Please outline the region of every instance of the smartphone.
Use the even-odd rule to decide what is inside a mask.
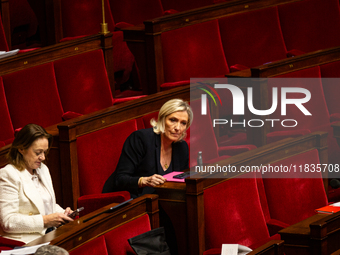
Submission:
[[[78,213],[84,209],[84,207],[81,207],[77,209],[67,216],[73,219],[80,214]]]
[[[184,172],[180,174],[172,176],[174,177],[172,178],[181,179],[185,179],[185,178],[190,176],[190,171],[186,171],[188,172]]]

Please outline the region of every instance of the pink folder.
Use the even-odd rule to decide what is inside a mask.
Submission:
[[[185,182],[185,179],[179,179],[173,178],[173,176],[179,174],[184,173],[182,172],[175,171],[168,174],[162,176],[168,180],[166,181],[179,182]]]

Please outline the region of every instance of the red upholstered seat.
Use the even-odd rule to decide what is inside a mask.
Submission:
[[[190,102],[194,115],[194,121],[190,128],[190,134],[186,139],[190,147],[190,160],[189,165],[193,166],[197,165],[197,156],[199,151],[202,151],[203,159],[203,163],[215,162],[224,158],[228,157],[256,148],[256,146],[252,145],[243,145],[227,146],[219,147],[216,139],[212,124],[212,122],[208,107],[207,111],[207,115],[203,115],[200,113],[201,105],[201,100],[194,100]]]
[[[297,1],[293,3],[281,5],[278,6],[281,27],[287,50],[291,50],[295,49],[306,52],[309,52],[332,47],[339,46],[340,44],[340,35],[338,32],[340,29],[339,0],[329,0],[325,1],[321,0],[305,0],[303,1]]]
[[[0,76],[0,131],[1,129],[0,136],[0,141],[3,142],[2,146],[6,144],[11,142],[14,137],[14,132],[9,112],[7,105],[7,101],[5,96],[2,79]]]
[[[41,65],[23,70],[3,76],[3,83],[7,100],[9,111],[14,129],[20,128],[30,123],[35,123],[44,127],[47,127],[58,123],[62,121],[63,111],[59,97],[52,63]]]
[[[88,255],[97,254],[104,255],[108,255],[105,239],[103,235],[101,236],[96,238],[75,249],[70,252],[69,251],[70,255]]]
[[[118,255],[135,254],[135,253],[129,244],[128,239],[144,233],[150,231],[151,229],[149,218],[147,214],[143,215],[143,216],[136,218],[131,221],[120,226],[84,244],[70,252],[70,255],[90,255],[94,254],[107,255]]]
[[[97,50],[70,57],[55,61],[54,64],[56,80],[61,102],[63,106],[64,111],[70,111],[82,114],[85,114],[99,110],[113,105],[113,100],[111,91],[105,67],[103,54],[101,50]]]
[[[204,206],[206,249],[221,248],[223,243],[232,243],[244,245],[254,249],[271,240],[267,227],[264,215],[262,211],[259,195],[257,189],[257,184],[255,174],[247,174],[250,178],[234,178],[204,190]],[[279,235],[275,235],[273,238],[280,239]]]
[[[121,22],[130,23],[128,24],[136,25],[143,24],[144,21],[160,17],[164,14],[163,6],[160,0],[142,0],[144,1],[136,0],[129,0],[121,1],[109,0],[111,10],[113,18],[116,23]]]
[[[275,176],[276,173],[272,175],[266,173],[262,175],[265,193],[271,218],[291,225],[303,220],[315,214],[315,209],[328,205],[328,202],[321,173],[315,173],[312,178],[304,172],[297,171],[296,173],[292,173],[290,178],[270,178]],[[286,159],[272,164],[273,167],[282,165],[287,166],[294,165],[298,166],[307,164],[309,165],[316,164],[314,165],[320,164],[318,151],[316,149]]]
[[[6,238],[0,236],[0,251],[5,250],[11,250],[15,247],[19,247],[25,245],[25,243],[23,242],[10,239]]]
[[[286,128],[281,125],[275,125],[271,128],[271,132],[267,136],[267,143],[279,140],[288,137],[293,137],[316,131],[323,131],[328,132],[328,144],[329,162],[336,163],[340,155],[340,150],[335,138],[333,136],[329,114],[326,103],[321,81],[320,68],[318,67],[314,67],[278,76],[274,79],[270,79],[268,83],[269,106],[271,106],[272,91],[272,87],[278,87],[280,92],[280,87],[298,87],[308,89],[311,94],[311,98],[308,102],[303,104],[303,105],[312,115],[305,116],[294,104],[288,104],[286,116],[281,116],[281,106],[279,103],[275,112],[269,117],[273,119],[294,119],[298,122],[298,126]],[[302,97],[301,93],[288,93],[286,98],[300,98]],[[276,79],[278,78],[300,78],[298,79],[294,79],[294,82],[285,82],[285,79]],[[287,123],[288,125],[292,125],[293,123]],[[305,79],[307,78],[313,78],[311,79]]]
[[[63,37],[74,37],[100,33],[100,25],[103,21],[102,14],[102,8],[101,1],[85,0],[61,0],[62,25],[63,31]],[[122,77],[116,77],[116,81],[120,83],[126,82],[129,78],[134,62],[134,58],[123,39],[123,35],[122,31],[114,31],[116,25],[112,17],[110,7],[107,0],[105,0],[105,20],[108,24],[108,28],[111,33],[113,33],[113,58],[114,72],[123,72]]]
[[[128,121],[81,136],[77,138],[77,149],[80,195],[81,196],[93,194],[97,194],[97,198],[101,199],[102,195],[105,201],[116,202],[121,202],[122,198],[131,198],[128,192],[112,192],[113,198],[111,201],[107,198],[107,194],[101,194],[105,182],[116,168],[121,152],[124,143],[126,139],[133,131],[137,130],[136,120],[132,120]],[[91,202],[95,196],[90,196],[85,202],[82,198],[82,203],[92,211],[99,208],[94,208],[92,202]],[[102,201],[97,201],[98,205],[102,205]]]
[[[162,90],[185,84],[189,84],[190,77],[212,77],[223,76],[229,72],[229,71],[222,47],[217,20],[213,20],[211,21],[184,27],[179,29],[168,31],[161,34],[163,60],[164,68],[164,80],[165,84],[161,85]],[[178,84],[176,84],[180,81],[186,81]]]
[[[236,67],[237,64],[248,68],[264,64],[268,62],[274,61],[286,58],[286,49],[280,28],[277,7],[271,7],[263,9],[229,16],[219,19],[219,25],[223,47],[228,65],[232,72],[243,68]]]

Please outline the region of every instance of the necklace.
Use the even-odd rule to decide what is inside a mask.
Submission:
[[[168,167],[167,163],[165,163],[164,166],[165,169],[168,169],[169,165]]]

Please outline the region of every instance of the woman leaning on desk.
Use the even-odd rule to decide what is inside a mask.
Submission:
[[[43,162],[50,148],[52,140],[52,136],[45,131],[42,127],[34,124],[28,124],[18,132],[7,155],[9,162],[10,163],[0,170],[0,235],[8,238],[13,239],[27,243],[45,234],[47,228],[57,227],[64,223],[73,220],[68,216],[72,211],[69,207],[65,210],[57,204],[49,170]]]
[[[180,99],[173,99],[166,102],[160,109],[157,121],[151,120],[152,128],[138,130],[132,133],[125,141],[119,161],[116,169],[106,182],[103,189],[103,193],[106,193],[121,190],[128,190],[133,198],[146,194],[153,193],[154,191],[153,187],[159,184],[163,184],[166,180],[162,175],[175,171],[183,171],[188,169],[189,156],[188,145],[183,139],[186,135],[186,131],[192,123],[193,115],[192,111],[188,103]]]

